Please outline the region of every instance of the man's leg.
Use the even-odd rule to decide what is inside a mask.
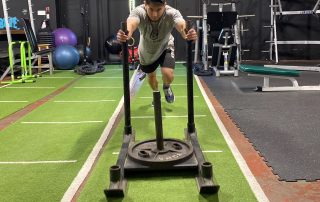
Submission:
[[[162,67],[161,69],[162,75],[163,84],[166,86],[171,86],[169,85],[173,82],[174,78],[174,70],[171,68],[166,67]]]
[[[174,79],[174,71],[175,63],[174,54],[173,50],[168,50],[170,49],[166,50],[162,56],[160,63],[161,67],[162,76],[163,82],[163,89],[165,96],[166,101],[169,103],[173,103],[175,99],[173,92],[170,86]]]
[[[170,85],[174,79],[174,70],[171,68],[167,67],[163,67],[161,68],[163,84],[163,88],[166,100],[169,103],[173,103],[175,99],[173,92],[170,86]]]
[[[149,84],[153,91],[158,91],[158,82],[156,76],[156,71],[153,71],[155,72],[149,73],[147,74],[148,78],[148,80]]]

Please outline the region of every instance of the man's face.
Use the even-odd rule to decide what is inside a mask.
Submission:
[[[158,21],[162,16],[165,10],[165,4],[157,3],[152,3],[146,4],[145,2],[145,7],[147,11],[147,14],[151,21]]]

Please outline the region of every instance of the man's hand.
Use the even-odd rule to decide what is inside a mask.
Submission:
[[[130,18],[130,16],[127,20],[127,30],[128,30],[127,34],[122,30],[120,29],[117,34],[117,40],[121,42],[125,42],[129,40],[132,36],[134,32],[137,28],[139,24],[139,20],[138,20],[135,18]]]
[[[130,38],[132,37],[129,37],[128,34],[127,36],[125,32],[120,29],[117,34],[117,40],[121,42],[125,42]]]
[[[195,29],[191,28],[187,33],[186,36],[186,40],[190,41],[194,41],[197,40],[197,31],[196,33]]]

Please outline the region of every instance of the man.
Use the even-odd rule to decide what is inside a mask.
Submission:
[[[161,70],[163,83],[163,88],[166,100],[169,103],[173,103],[175,99],[170,85],[174,78],[174,69],[175,65],[174,52],[174,39],[171,33],[174,27],[176,28],[183,38],[187,40],[196,40],[197,34],[195,30],[191,28],[186,34],[186,23],[179,11],[167,5],[166,0],[145,0],[143,4],[137,7],[132,11],[127,19],[127,28],[128,32],[127,35],[120,29],[117,34],[117,39],[122,42],[130,39],[134,31],[139,27],[140,34],[139,53],[140,69],[147,74],[149,85],[154,91],[158,91],[158,82],[156,76],[156,70],[159,65],[161,66]]]

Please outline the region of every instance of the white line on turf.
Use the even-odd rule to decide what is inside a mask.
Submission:
[[[37,77],[40,79],[67,79],[74,78],[76,77]]]
[[[74,72],[74,70],[61,70],[55,69],[54,72]]]
[[[67,122],[68,121],[61,122],[63,121],[59,122],[53,122],[55,121],[47,122],[36,122],[26,121],[24,122],[20,122],[23,124],[78,124],[93,123],[103,123],[103,121],[81,121],[75,122],[77,121]]]
[[[153,116],[133,116],[130,118],[135,119],[150,119],[155,117]],[[174,116],[176,115],[172,115],[170,116],[161,116],[164,118],[186,118],[189,116],[185,115],[183,115],[177,116],[179,115]],[[194,117],[206,117],[206,115],[194,115]]]
[[[76,160],[57,160],[55,161],[24,161],[8,162],[0,162],[0,165],[17,164],[56,164],[71,163],[75,163],[78,161]]]
[[[68,202],[72,201],[72,200],[91,170],[101,151],[102,150],[105,143],[116,121],[116,119],[119,114],[124,103],[124,100],[123,95],[117,107],[109,120],[107,125],[104,130],[101,136],[92,150],[86,161],[69,187],[64,194],[63,198],[60,200],[63,202]],[[131,89],[134,85],[134,79],[136,76],[137,71],[135,71],[130,82],[130,87]]]
[[[12,85],[10,84],[5,84],[7,85],[0,86],[0,88],[7,88],[5,87]]]
[[[154,98],[150,96],[148,97],[139,97],[137,98],[144,99],[152,99]],[[175,96],[175,98],[187,98],[187,96]],[[199,96],[194,96],[194,98],[199,98]],[[163,97],[162,99],[164,99]]]
[[[224,151],[220,150],[206,150],[201,152],[205,153],[221,153]]]
[[[113,86],[108,87],[104,87],[100,86],[102,87],[73,87],[76,89],[121,89],[124,87],[111,87]]]
[[[92,103],[107,102],[114,102],[117,100],[79,100],[69,101],[65,100],[67,101],[61,100],[57,100],[59,101],[52,101],[55,103]]]
[[[11,101],[7,100],[9,101],[0,101],[0,103],[25,103],[30,101]]]
[[[211,103],[202,86],[198,76],[195,76],[196,81],[204,98],[209,109],[222,134],[238,164],[242,172],[246,178],[252,190],[255,194],[258,201],[264,202],[268,202],[269,200],[263,191],[256,179],[253,175],[246,162],[239,151],[237,147],[230,136],[230,135],[219,117],[215,109]]]
[[[123,79],[123,77],[86,77],[86,79]]]
[[[15,86],[17,87],[10,86],[12,87],[8,87],[6,88],[17,89],[52,89],[56,87],[32,87],[30,86],[31,87],[24,86],[26,87],[19,86],[21,87]]]

